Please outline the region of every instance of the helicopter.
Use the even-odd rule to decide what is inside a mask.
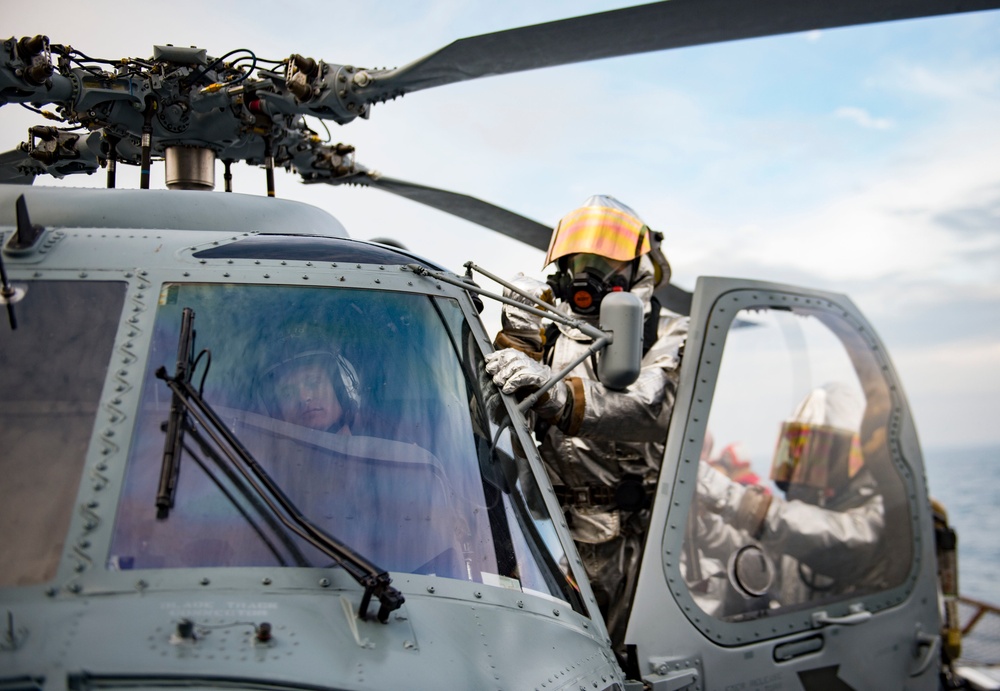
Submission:
[[[901,384],[871,327],[846,297],[763,282],[701,280],[689,309],[694,322],[726,334],[725,341],[695,332],[689,341],[629,634],[630,660],[624,665],[615,657],[519,406],[505,398],[498,409],[478,376],[490,339],[479,320],[475,284],[405,250],[350,240],[339,222],[301,204],[189,190],[84,191],[5,186],[2,207],[13,211],[5,243],[4,302],[11,327],[3,361],[11,397],[4,405],[22,450],[5,454],[10,476],[26,478],[8,521],[23,538],[3,595],[8,634],[0,654],[5,681],[14,688],[155,685],[310,687],[705,688],[929,687],[938,685],[942,650],[933,526],[916,438]],[[894,543],[905,548],[878,588],[824,597],[821,607],[800,601],[709,614],[698,601],[684,557],[694,546],[685,532],[693,468],[708,430],[752,438],[740,419],[739,358],[790,327],[824,343],[814,358],[832,375],[855,379],[885,418],[866,423],[889,437],[877,449],[894,488]],[[93,131],[38,130],[29,145],[2,160],[22,182],[44,172],[66,175],[131,162],[144,166],[161,154],[178,187],[208,187],[206,143],[213,156],[294,167],[310,183],[356,182],[429,199],[453,212],[461,196],[377,176],[353,161],[349,147],[323,146],[300,124],[298,109],[345,121],[366,106],[332,93],[340,75],[363,90],[387,72],[343,72],[299,55],[268,71],[223,61],[200,50],[159,46],[151,59],[99,62],[35,36],[6,42],[12,62],[0,94],[34,103],[33,87],[72,107],[93,87],[93,112],[63,112],[70,121],[83,114]],[[271,347],[307,323],[350,360],[373,420],[345,439],[274,419],[260,384],[277,356]],[[731,577],[745,595],[771,576],[750,556],[734,560]],[[547,241],[548,230],[471,199],[495,226],[521,225]],[[334,489],[316,488],[318,477],[348,478]],[[214,131],[211,139],[183,133],[192,125]],[[55,524],[31,528],[36,510]],[[783,403],[764,406],[773,423]],[[244,95],[257,84],[260,105]],[[262,129],[284,135],[268,143]],[[650,6],[671,13],[674,2]]]

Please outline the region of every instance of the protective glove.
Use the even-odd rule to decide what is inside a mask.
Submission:
[[[497,336],[495,344],[498,348],[512,347],[540,359],[544,342],[544,330],[541,325],[542,318],[512,305],[505,305],[502,310],[501,319],[502,331]],[[509,282],[522,291],[543,302],[554,304],[554,298],[550,287],[545,283],[520,273]],[[504,296],[521,303],[536,307],[535,303],[508,289],[504,289]]]
[[[728,521],[733,515],[741,497],[744,489],[705,462],[699,462],[697,487],[699,502],[702,507],[714,513],[719,514]]]
[[[513,348],[506,348],[486,355],[486,372],[492,376],[494,384],[500,388],[503,393],[509,394],[520,393],[522,398],[538,390],[552,378],[552,371],[548,366]],[[560,381],[547,391],[532,408],[542,417],[550,419],[558,416],[565,406],[568,398],[566,382]]]
[[[728,478],[704,462],[699,462],[697,489],[700,505],[712,512],[718,514],[728,523],[738,529],[747,531],[754,539],[760,539],[766,524],[766,519],[772,503],[772,495],[763,487],[756,485],[742,485]]]

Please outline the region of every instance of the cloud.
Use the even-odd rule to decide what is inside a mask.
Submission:
[[[994,59],[976,63],[964,61],[952,64],[939,64],[933,67],[926,62],[899,62],[883,75],[883,85],[888,88],[892,88],[928,98],[948,102],[967,102],[971,100],[993,99],[1000,88],[1000,61]]]
[[[835,117],[847,120],[856,124],[864,128],[880,130],[885,130],[893,128],[895,124],[890,118],[878,118],[871,115],[867,110],[857,107],[844,106],[837,109],[834,113]]]
[[[980,203],[971,203],[967,205],[942,210],[933,217],[935,222],[957,233],[972,237],[985,235],[992,239],[997,237],[1000,229],[1000,191],[994,186],[983,191],[983,198]]]
[[[934,440],[931,445],[971,445],[995,443],[995,425],[996,393],[1000,385],[1000,344],[992,341],[953,338],[949,343],[931,347],[894,347],[890,339],[886,339],[893,353],[893,359],[904,385],[923,441]]]

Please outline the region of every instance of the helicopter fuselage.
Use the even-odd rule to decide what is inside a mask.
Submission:
[[[17,688],[165,687],[626,689],[801,688],[837,683],[853,688],[935,688],[941,664],[934,536],[916,434],[892,367],[867,323],[846,298],[770,284],[702,278],[696,293],[677,395],[626,638],[628,660],[616,656],[564,516],[517,400],[500,394],[484,374],[482,357],[493,348],[464,280],[403,249],[352,240],[334,218],[310,206],[259,197],[179,191],[72,190],[3,186],[5,298],[14,328],[3,325],[3,464],[0,610],[6,613],[6,635],[0,647],[0,680]],[[867,403],[857,434],[879,501],[838,507],[877,513],[870,541],[826,541],[821,550],[730,530],[731,544],[710,531],[697,473],[711,437],[769,451],[789,412],[789,396],[829,379],[850,381]],[[281,377],[303,363],[327,368],[345,416],[322,428],[283,417]],[[14,214],[15,200],[23,194],[27,213]]]

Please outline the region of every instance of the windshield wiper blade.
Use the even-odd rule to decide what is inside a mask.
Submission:
[[[173,393],[174,397],[209,436],[230,462],[243,476],[247,483],[286,527],[341,565],[365,589],[357,616],[363,620],[368,618],[367,611],[373,595],[380,601],[377,619],[385,624],[390,613],[400,608],[405,600],[402,594],[392,586],[388,573],[310,521],[301,512],[259,464],[250,452],[228,428],[190,382],[190,371],[185,370],[173,378],[168,375],[165,366],[156,370],[156,376],[165,381]],[[196,427],[189,422],[186,415],[178,415],[179,422],[193,435],[199,434]],[[184,313],[190,312],[190,322],[193,323],[194,313],[186,307]],[[182,328],[182,348],[184,336]]]
[[[162,464],[156,499],[157,519],[162,520],[167,518],[170,510],[173,506],[179,474],[186,418],[186,409],[178,393],[174,392],[172,397],[170,413],[167,421]],[[191,358],[194,340],[193,322],[195,313],[189,308],[184,308],[182,312],[181,325],[175,373],[175,380],[190,382],[192,373]]]
[[[392,586],[388,572],[380,568],[308,520],[264,470],[252,455],[230,431],[190,382],[176,380],[168,377],[163,367],[156,372],[180,399],[190,415],[207,433],[249,484],[285,526],[341,565],[365,589],[358,615],[362,619],[367,619],[367,610],[373,595],[381,602],[377,618],[384,623],[388,618],[389,613],[399,608],[404,601],[402,594]],[[194,434],[194,427],[189,425],[188,430]]]

